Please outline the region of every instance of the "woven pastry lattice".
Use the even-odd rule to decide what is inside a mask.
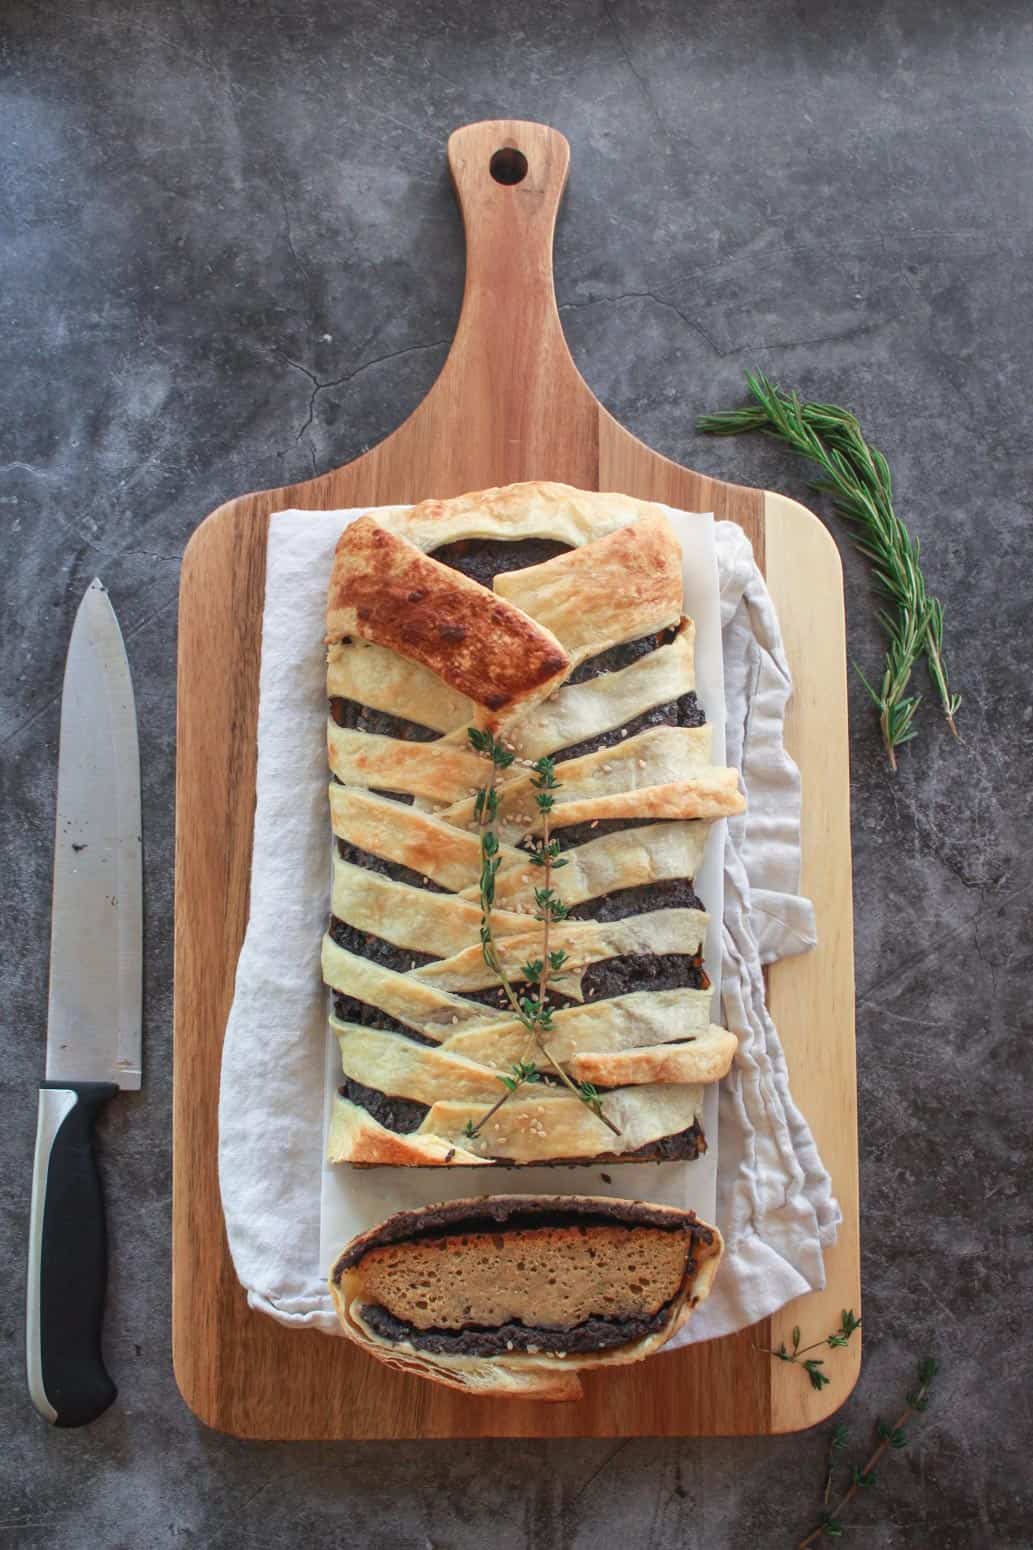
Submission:
[[[535,483],[373,513],[347,527],[337,547],[327,609],[330,801],[335,847],[331,921],[323,946],[323,974],[331,992],[344,1073],[328,1140],[331,1161],[409,1165],[566,1162],[694,1157],[705,1145],[700,1124],[701,1085],[725,1074],[736,1039],[710,1021],[712,995],[700,962],[708,917],[692,888],[710,824],[743,808],[736,771],[711,764],[711,732],[694,692],[693,623],[684,614],[680,547],[661,508],[623,497]],[[527,1036],[483,956],[480,933],[481,832],[473,804],[490,768],[469,744],[468,727],[490,728],[518,755],[498,786],[499,870],[491,925],[502,963],[513,982],[542,946],[534,894],[541,880],[527,853],[542,833],[527,762],[551,754],[560,784],[550,824],[567,863],[551,879],[569,914],[551,927],[551,946],[569,954],[563,978],[553,986],[549,1049],[573,1080],[597,1086],[619,1137],[557,1079],[522,1086],[471,1140],[468,1133],[500,1095],[500,1079],[525,1052]]]

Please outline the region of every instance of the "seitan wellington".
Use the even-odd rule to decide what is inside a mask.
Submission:
[[[330,805],[335,844],[331,919],[321,955],[344,1069],[328,1136],[331,1161],[363,1165],[468,1165],[690,1159],[703,1151],[702,1086],[728,1071],[737,1040],[711,1021],[711,986],[701,963],[708,917],[693,885],[711,824],[744,808],[736,771],[712,764],[712,731],[695,694],[694,625],[683,613],[682,556],[676,533],[658,505],[549,483],[525,483],[442,501],[373,511],[347,527],[336,548],[327,609]]]

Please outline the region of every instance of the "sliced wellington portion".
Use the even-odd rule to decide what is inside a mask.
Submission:
[[[635,1361],[657,1349],[679,1328],[710,1289],[722,1249],[720,1234],[686,1211],[600,1197],[496,1196],[399,1213],[354,1241],[339,1257],[330,1275],[331,1292],[345,1333],[381,1360],[451,1386],[479,1392],[553,1399],[579,1396],[578,1370],[597,1365]]]

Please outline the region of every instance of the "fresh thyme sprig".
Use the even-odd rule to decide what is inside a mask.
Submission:
[[[849,1429],[844,1423],[837,1423],[832,1430],[828,1446],[827,1465],[826,1474],[822,1498],[824,1505],[828,1505],[839,1454],[844,1451],[849,1442]]]
[[[785,392],[761,374],[747,373],[747,385],[757,404],[699,418],[698,430],[724,436],[759,430],[785,443],[801,456],[818,465],[824,476],[811,487],[832,497],[833,508],[850,523],[854,544],[871,563],[876,585],[889,604],[878,613],[888,647],[881,680],[877,688],[857,670],[879,712],[883,743],[892,770],[897,768],[896,749],[915,735],[914,717],[922,696],[908,693],[913,668],[923,654],[951,732],[957,737],[955,718],[961,699],[949,687],[943,653],[943,608],[939,600],[929,596],[919,561],[919,544],[894,510],[890,470],[884,456],[866,440],[854,414],[832,405],[801,401],[797,394]]]
[[[926,1358],[917,1365],[917,1387],[908,1393],[905,1407],[893,1424],[879,1420],[876,1428],[877,1444],[862,1467],[852,1467],[850,1483],[832,1509],[827,1508],[838,1455],[845,1448],[848,1438],[847,1428],[840,1423],[834,1428],[829,1447],[829,1459],[823,1496],[825,1505],[818,1522],[799,1543],[797,1550],[805,1550],[822,1537],[841,1538],[844,1532],[841,1514],[858,1492],[872,1486],[876,1480],[876,1470],[888,1452],[906,1449],[909,1440],[904,1428],[914,1415],[922,1413],[927,1409],[929,1392],[938,1370],[938,1363],[933,1358]]]
[[[800,1348],[801,1331],[799,1326],[793,1327],[790,1350],[783,1341],[777,1349],[756,1347],[779,1361],[798,1364],[806,1371],[812,1387],[819,1391],[831,1381],[823,1371],[824,1363],[822,1359],[806,1357],[806,1353],[822,1347],[837,1349],[847,1345],[851,1336],[861,1325],[861,1319],[855,1316],[852,1310],[842,1310],[839,1328],[820,1340]]]
[[[540,1080],[540,1073],[534,1063],[521,1060],[512,1066],[510,1075],[500,1075],[504,1090],[500,1096],[475,1125],[468,1118],[463,1133],[468,1138],[473,1139],[516,1090],[525,1083],[532,1083]]]
[[[505,1091],[477,1122],[467,1119],[463,1134],[473,1140],[489,1120],[522,1085],[542,1079],[538,1064],[528,1058],[534,1050],[551,1066],[559,1080],[617,1136],[621,1132],[603,1111],[601,1098],[593,1083],[573,1081],[555,1058],[544,1037],[552,1027],[552,1010],[547,996],[550,982],[561,975],[569,954],[550,948],[550,926],[566,918],[568,910],[552,886],[552,872],[568,864],[561,854],[560,842],[550,839],[550,816],[558,787],[553,760],[545,755],[533,763],[531,781],[542,822],[542,843],[528,856],[531,863],[544,869],[542,886],[535,889],[536,917],[543,924],[542,955],[521,965],[520,976],[534,990],[518,995],[506,972],[494,937],[491,919],[501,855],[495,826],[498,810],[498,772],[511,766],[516,755],[487,730],[467,728],[471,747],[492,760],[489,784],[475,793],[474,816],[481,828],[480,937],[485,964],[494,972],[514,1013],[529,1033],[523,1057],[511,1067],[510,1075],[499,1075]]]

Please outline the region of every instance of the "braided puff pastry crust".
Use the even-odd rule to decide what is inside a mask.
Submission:
[[[331,923],[323,948],[323,976],[332,992],[343,1074],[328,1139],[330,1160],[356,1164],[475,1165],[691,1158],[703,1150],[700,1084],[720,1079],[734,1058],[736,1038],[710,1021],[710,989],[701,963],[707,916],[692,887],[711,822],[743,810],[736,771],[711,764],[711,730],[695,697],[693,621],[684,617],[680,545],[661,507],[550,483],[528,483],[369,513],[348,527],[337,544],[327,608],[330,804],[336,846]],[[554,1016],[549,1051],[574,1081],[595,1084],[618,1136],[558,1081],[524,1084],[482,1128],[478,1123],[501,1093],[500,1076],[526,1054],[526,1035],[480,950],[480,834],[473,801],[489,770],[466,736],[469,726],[490,727],[518,756],[498,783],[499,866],[491,925],[501,960],[513,982],[542,948],[528,848],[542,829],[527,764],[552,755],[559,784],[549,825],[567,863],[551,879],[570,916],[551,928],[550,945],[569,954],[563,977],[549,989]]]

